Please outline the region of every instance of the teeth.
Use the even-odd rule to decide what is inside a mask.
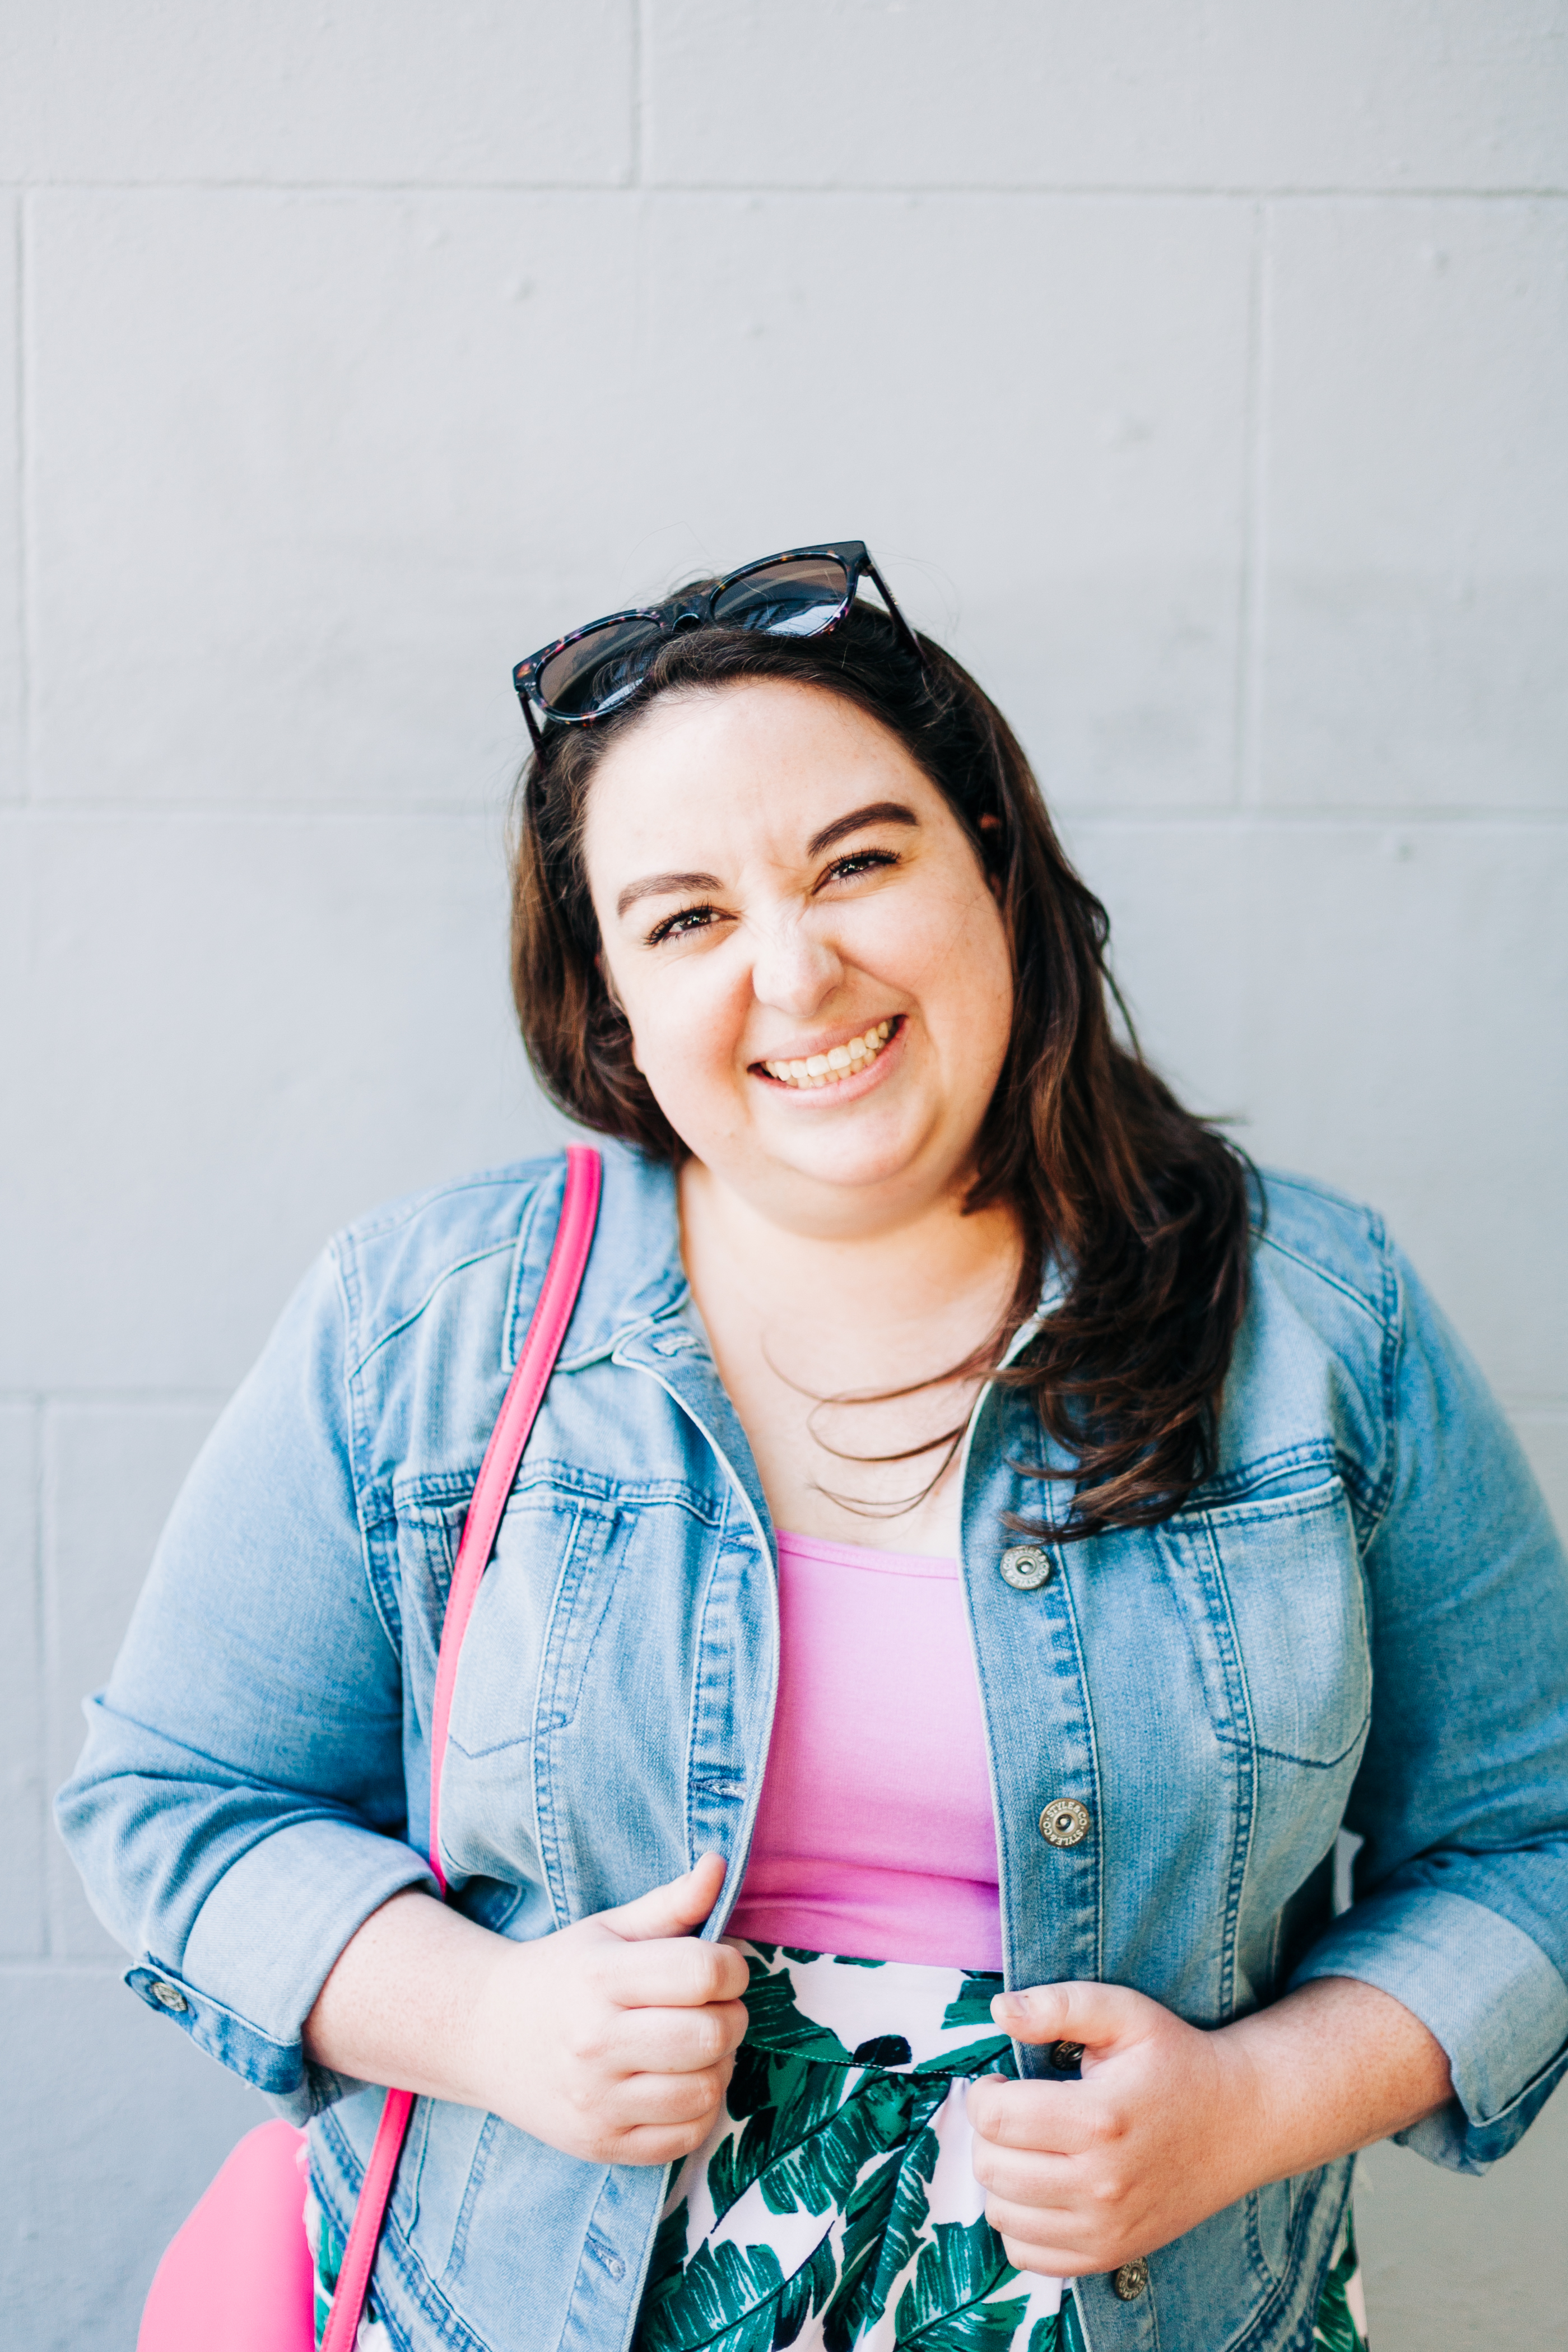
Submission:
[[[761,1066],[776,1079],[797,1087],[814,1088],[834,1084],[846,1073],[861,1068],[876,1057],[893,1033],[893,1021],[884,1020],[843,1045],[831,1049],[829,1053],[799,1059],[765,1062]]]

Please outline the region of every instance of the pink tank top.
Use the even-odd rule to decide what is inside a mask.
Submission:
[[[747,1938],[859,1958],[977,1969],[1001,1969],[997,1848],[983,1721],[956,1561],[779,1534],[781,1632],[779,1686],[769,1754],[748,1867],[727,1932]]]

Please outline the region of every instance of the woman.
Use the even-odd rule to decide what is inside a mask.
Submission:
[[[421,2094],[373,2282],[376,2339],[401,2347],[932,2346],[987,2352],[1353,2344],[1347,2214],[1352,2151],[1392,2132],[1439,2163],[1479,2170],[1513,2144],[1568,2062],[1568,1594],[1544,1507],[1478,1373],[1374,1218],[1309,1184],[1256,1178],[1112,1033],[1102,910],[1068,866],[1006,722],[949,656],[858,596],[862,547],[800,551],[564,640],[518,669],[536,751],[524,785],[515,877],[515,984],[533,1065],[558,1101],[612,1142],[587,1279],[480,1591],[457,1678],[441,1813],[448,1906],[423,1864],[432,1676],[456,1530],[538,1286],[562,1188],[559,1160],[499,1171],[366,1219],[332,1246],[220,1423],[180,1500],[60,1818],[105,1917],[139,1957],[128,1980],[225,2063],[308,2119],[319,2270],[337,2263],[386,2083]],[[1353,1903],[1334,1912],[1332,1860],[1342,1823],[1361,1838]]]

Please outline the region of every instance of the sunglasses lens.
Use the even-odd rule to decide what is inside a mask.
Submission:
[[[568,718],[608,711],[635,690],[647,657],[661,641],[661,633],[652,621],[636,617],[595,629],[570,643],[544,665],[537,682],[537,695],[548,709]]]
[[[721,626],[784,635],[813,635],[828,628],[841,614],[849,597],[849,575],[845,565],[835,558],[811,558],[752,570],[727,586],[716,600],[713,618]]]

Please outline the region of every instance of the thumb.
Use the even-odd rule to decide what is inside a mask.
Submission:
[[[692,1870],[622,1906],[600,1913],[599,1923],[624,1940],[644,1940],[682,1937],[701,1927],[714,1908],[727,1874],[724,1857],[715,1853],[702,1856]]]
[[[1074,2064],[1083,2049],[1103,2053],[1142,2039],[1164,2012],[1147,1997],[1127,1988],[1088,1980],[1064,1982],[998,1994],[991,2002],[992,2018],[1019,2042],[1031,2044],[1056,2042],[1070,2045],[1073,2053],[1063,2063]]]

